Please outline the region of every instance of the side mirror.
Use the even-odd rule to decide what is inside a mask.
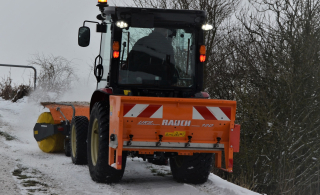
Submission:
[[[82,47],[87,47],[90,43],[90,28],[86,27],[87,26],[83,26],[79,28],[78,35],[78,45]]]

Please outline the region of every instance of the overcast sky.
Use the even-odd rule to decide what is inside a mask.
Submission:
[[[81,77],[87,76],[90,70],[89,66],[92,66],[94,59],[98,54],[100,37],[95,31],[95,24],[87,24],[92,30],[91,42],[89,47],[85,48],[78,47],[77,38],[78,28],[82,25],[84,20],[90,20],[97,21],[96,17],[99,13],[98,7],[96,7],[97,1],[93,0],[55,0],[51,1],[45,0],[32,0],[18,1],[0,0],[0,64],[7,64],[28,65],[28,61],[32,59],[34,54],[39,54],[59,56],[63,56],[69,60],[73,60],[74,65],[77,66],[77,74]],[[33,78],[33,71],[28,69],[24,70],[15,68],[0,67],[0,80],[6,76],[11,72],[11,77],[15,83],[29,82],[30,77]],[[125,3],[131,4],[133,0],[109,0],[109,5],[114,5],[114,1],[118,5],[122,5]]]

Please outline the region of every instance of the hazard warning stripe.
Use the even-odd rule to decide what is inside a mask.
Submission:
[[[231,108],[229,107],[214,107],[198,106],[194,106],[193,109],[193,114],[192,119],[207,120],[225,120],[230,121],[231,115]]]
[[[194,112],[196,115],[196,116],[192,118],[194,119],[210,120],[217,120],[217,119],[210,111],[207,107],[201,106],[194,106],[194,110],[195,108]]]
[[[124,106],[123,109],[124,107],[123,115],[125,115],[137,104],[124,104]]]
[[[144,110],[143,111],[143,112],[136,117],[142,117],[149,118],[150,116],[150,119],[152,115],[156,113],[156,111],[162,106],[160,105],[150,105]]]
[[[229,107],[219,107],[224,114],[229,118],[230,121],[231,118],[231,108]]]
[[[140,104],[124,104],[124,109],[123,116],[126,117],[136,117],[153,118],[163,118],[163,107],[162,105],[158,105]]]

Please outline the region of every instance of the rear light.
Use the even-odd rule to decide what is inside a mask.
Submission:
[[[112,49],[113,47],[113,58],[119,58],[120,52],[119,53],[120,46],[118,41],[114,41],[113,44]]]
[[[199,53],[200,51],[200,62],[205,62],[206,58],[206,49],[205,45],[201,45],[200,48]]]
[[[113,58],[119,58],[120,52],[118,51],[113,51]]]
[[[201,55],[206,55],[206,49],[205,45],[201,45],[200,48],[199,52],[200,52]]]
[[[206,55],[200,55],[200,62],[205,62],[206,58]]]
[[[64,131],[64,128],[60,126],[58,126],[57,130],[58,128],[58,131]]]
[[[120,46],[118,41],[114,41],[113,44],[112,48],[113,48],[114,51],[119,51],[120,47]]]

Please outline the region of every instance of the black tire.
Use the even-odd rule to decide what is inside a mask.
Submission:
[[[195,184],[201,184],[207,181],[210,172],[212,167],[213,159],[213,154],[207,153],[200,153],[202,154],[197,153],[192,156],[179,156],[171,157],[170,160],[170,164],[171,170],[173,177],[176,181],[181,182]]]
[[[66,156],[69,157],[71,156],[71,144],[70,146],[71,142],[70,144],[70,139],[68,139],[66,138],[64,142],[64,151]]]
[[[109,149],[109,105],[105,102],[98,102],[94,104],[91,113],[88,134],[88,141],[87,154],[89,170],[92,180],[101,183],[114,183],[118,182],[122,179],[124,172],[126,164],[127,156],[127,152],[122,152],[122,169],[118,170],[108,165]]]
[[[71,158],[73,163],[77,165],[86,165],[87,163],[87,138],[88,126],[89,122],[86,116],[75,116],[72,120],[70,132],[70,140]]]

